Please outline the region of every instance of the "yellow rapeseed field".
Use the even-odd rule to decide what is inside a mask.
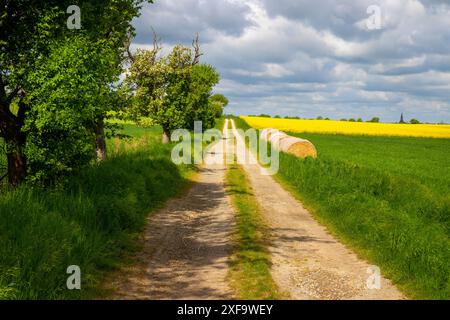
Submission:
[[[450,125],[424,124],[401,124],[379,123],[356,122],[323,120],[307,120],[285,119],[258,117],[253,117],[243,116],[242,118],[251,126],[258,129],[273,128],[288,132],[296,132],[323,133],[355,135],[395,136],[422,137],[445,138],[450,138]]]

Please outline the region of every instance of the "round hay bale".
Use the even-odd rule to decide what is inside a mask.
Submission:
[[[267,141],[270,141],[270,136],[275,133],[280,131],[276,130],[278,129],[268,128],[261,131],[261,138]]]
[[[316,158],[317,156],[317,151],[313,144],[309,140],[302,139],[295,137],[287,136],[279,141],[279,149],[284,152],[303,158],[307,157],[311,157]]]
[[[268,141],[274,146],[274,148],[283,152],[294,155],[301,158],[310,157],[317,158],[317,151],[313,144],[307,140],[294,137],[290,136],[283,132],[272,128],[268,128],[261,131],[261,139]]]
[[[267,141],[270,141],[271,136],[281,131],[277,130],[278,129],[270,129],[267,134]]]
[[[283,132],[279,131],[271,133],[269,140],[271,144],[272,144],[276,147],[274,148],[278,148],[281,140],[288,137],[288,135]]]

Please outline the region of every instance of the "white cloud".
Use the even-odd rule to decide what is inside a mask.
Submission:
[[[245,114],[267,113],[301,115],[309,118],[319,115],[337,118],[350,117],[378,116],[387,121],[397,120],[401,112],[425,121],[450,121],[450,7],[445,0],[377,0],[382,12],[382,30],[368,30],[364,26],[368,15],[365,10],[374,0],[329,0],[317,1],[312,5],[310,0],[217,0],[213,1],[197,0],[161,0],[152,5],[146,6],[141,17],[136,22],[138,36],[133,47],[144,47],[150,43],[150,25],[163,37],[167,49],[179,41],[188,45],[195,32],[200,32],[205,61],[214,65],[222,75],[222,80],[216,90],[230,97],[230,111]]]

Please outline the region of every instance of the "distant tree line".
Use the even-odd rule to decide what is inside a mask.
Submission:
[[[379,117],[374,117],[370,119],[366,121],[365,121],[361,118],[353,119],[355,118],[348,118],[350,119],[343,118],[338,121],[357,122],[362,122],[377,123],[381,122]],[[319,116],[315,118],[304,118],[297,116],[284,116],[284,119],[294,119],[301,120],[299,119],[308,120],[331,120],[330,118],[326,117]],[[274,118],[278,119],[283,118],[279,115],[271,116],[272,115],[264,114],[260,114],[258,115],[248,115],[251,117],[257,117]],[[422,123],[419,120],[412,118],[409,123],[412,124],[418,124]],[[402,120],[398,123],[407,123],[403,121]]]

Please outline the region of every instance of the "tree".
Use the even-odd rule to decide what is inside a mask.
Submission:
[[[160,48],[158,40],[155,35],[153,50],[138,50],[131,58],[133,62],[126,81],[135,92],[135,104],[131,113],[135,116],[149,116],[163,128],[163,142],[168,144],[172,130],[180,128],[192,129],[195,121],[202,121],[205,129],[214,126],[214,112],[210,102],[212,88],[219,82],[219,76],[212,66],[199,64],[199,59],[201,55],[197,37],[193,42],[193,49],[180,45],[175,46],[170,54],[165,57],[159,57]]]
[[[363,122],[362,118],[358,118],[357,121],[358,122]]]
[[[132,18],[138,15],[140,6],[145,0],[96,0],[84,1],[80,4],[82,15],[82,30],[68,30],[66,23],[67,16],[66,10],[73,2],[68,0],[48,0],[44,1],[16,0],[2,3],[0,11],[0,136],[4,139],[7,146],[6,153],[8,165],[8,180],[11,185],[16,186],[24,180],[28,172],[27,164],[28,160],[24,151],[30,131],[24,130],[25,123],[29,123],[28,114],[36,114],[34,104],[36,96],[33,92],[36,82],[36,74],[33,79],[29,79],[30,74],[48,63],[53,64],[51,51],[61,42],[65,45],[67,40],[82,33],[90,42],[113,49],[115,54],[108,57],[112,61],[117,75],[121,72],[121,65],[124,55],[125,41],[133,31],[131,24]],[[106,111],[98,107],[95,112],[91,114],[93,120],[90,127],[101,135],[94,143],[104,141],[104,137],[102,132],[104,115]],[[99,80],[90,76],[91,80],[96,82],[106,80],[102,75]],[[58,144],[66,144],[69,142],[60,140]],[[97,147],[102,147],[103,143],[97,143]],[[109,83],[101,83],[106,87]],[[78,84],[71,82],[74,87]],[[45,108],[39,110],[44,113]],[[12,106],[17,106],[15,111]]]
[[[415,120],[414,118],[410,120],[410,123],[413,124],[420,124],[420,121],[416,119]]]
[[[226,107],[229,103],[228,97],[227,99],[223,94],[215,94],[210,97],[210,101],[220,103],[222,107]]]
[[[215,94],[210,97],[210,103],[211,103],[215,113],[215,117],[218,118],[220,118],[221,117],[223,113],[223,109],[228,105],[229,101],[223,94]]]
[[[376,117],[374,117],[369,121],[368,122],[376,123],[380,122],[380,118]]]
[[[52,25],[47,21],[60,19],[62,15],[50,8],[56,5],[55,1],[33,2],[22,0],[12,2],[2,3],[0,15],[0,94],[0,135],[6,143],[6,149],[8,180],[11,185],[16,186],[25,179],[27,172],[27,162],[23,151],[26,141],[26,133],[22,132],[26,114],[30,107],[24,100],[27,92],[24,79],[28,72],[32,70],[33,62],[46,52],[46,40],[56,34],[58,22]],[[16,110],[11,109],[14,105],[18,106]],[[40,36],[36,36],[38,32]]]
[[[105,84],[113,82],[116,78],[114,56],[116,51],[112,48],[107,50],[108,46],[91,42],[86,36],[80,35],[63,41],[59,41],[50,51],[48,58],[35,65],[35,70],[30,72],[27,77],[29,83],[30,93],[27,98],[33,105],[27,115],[23,129],[27,134],[27,142],[24,149],[28,164],[28,170],[31,174],[30,179],[48,185],[54,180],[74,171],[90,163],[95,157],[98,150],[99,138],[104,139],[103,133],[97,132],[99,117],[109,105],[113,103],[115,93]]]
[[[186,119],[185,128],[193,130],[195,121],[202,121],[202,126],[205,130],[214,127],[215,123],[216,110],[210,100],[213,87],[218,83],[220,79],[219,75],[212,66],[204,64],[198,64],[193,67],[190,80],[190,85],[188,97],[188,106],[186,114]]]

